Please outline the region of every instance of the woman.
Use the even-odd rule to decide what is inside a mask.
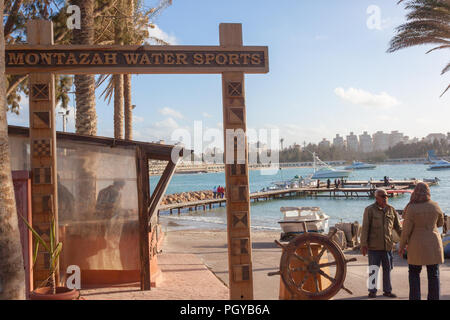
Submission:
[[[444,218],[443,213],[438,204],[430,199],[430,189],[427,184],[421,182],[417,184],[409,202],[404,211],[404,216],[403,229],[399,249],[400,256],[403,256],[406,246],[409,268],[410,300],[420,300],[421,295],[420,288],[420,273],[423,265],[427,265],[428,283],[428,300],[439,300],[440,291],[439,274],[439,265],[444,262],[443,248],[441,236],[437,228],[443,226]]]

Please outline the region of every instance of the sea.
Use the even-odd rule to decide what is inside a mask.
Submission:
[[[362,222],[364,208],[373,203],[374,199],[364,198],[325,198],[296,197],[294,198],[281,199],[251,203],[251,227],[255,230],[266,230],[281,231],[278,222],[282,216],[279,207],[288,206],[319,206],[330,218],[330,226],[340,222]],[[382,180],[385,175],[394,180],[433,178],[437,177],[441,180],[439,185],[431,187],[432,200],[437,202],[445,213],[450,212],[450,170],[434,171],[427,171],[428,166],[424,164],[396,164],[392,165],[379,165],[374,169],[353,171],[347,180]],[[173,230],[182,229],[226,229],[226,207],[216,207],[211,210],[204,211],[201,209],[197,211],[183,210],[179,216],[176,212],[172,215],[167,212],[161,212],[160,217],[167,229]],[[216,186],[225,186],[225,179],[224,173],[175,174],[172,179],[165,194],[170,194],[191,191],[211,190]],[[309,176],[312,172],[313,168],[291,168],[279,170],[249,170],[250,192],[256,192],[268,186],[273,182],[289,180],[297,176]],[[403,209],[410,199],[409,193],[389,199],[389,203],[397,209]],[[159,180],[159,176],[152,176],[150,181],[152,191]]]

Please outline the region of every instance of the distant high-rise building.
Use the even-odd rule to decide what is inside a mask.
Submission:
[[[358,136],[351,132],[350,135],[347,135],[346,140],[348,150],[353,151],[358,151],[359,147],[359,145]]]
[[[383,131],[379,131],[372,135],[373,139],[373,150],[376,151],[384,151],[388,149],[389,149],[390,135],[386,133],[383,133]]]
[[[444,134],[440,133],[432,133],[426,136],[425,140],[432,143],[436,140],[441,141],[439,140],[445,139],[448,137]]]
[[[344,146],[344,138],[342,137],[338,134],[336,134],[336,136],[333,140],[333,146],[339,148],[343,148]]]
[[[389,147],[393,147],[399,143],[404,141],[403,140],[404,135],[398,131],[392,131],[390,135],[389,136]]]
[[[373,151],[373,143],[372,138],[367,132],[365,130],[363,134],[359,136],[360,148],[360,150],[364,153],[368,153]]]
[[[330,141],[326,140],[328,139],[323,138],[323,139],[320,143],[319,141],[318,147],[321,148],[329,148],[331,145]]]

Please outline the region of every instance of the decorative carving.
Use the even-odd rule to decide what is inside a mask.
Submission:
[[[233,107],[229,108],[228,109],[228,122],[231,124],[243,124],[244,122],[244,108],[240,108]]]
[[[247,202],[248,194],[248,187],[245,185],[240,185],[238,186],[232,186],[231,193],[231,201],[234,202]]]
[[[231,175],[234,176],[242,176],[246,175],[246,165],[244,164],[235,164],[237,163],[230,165],[231,171]]]
[[[49,99],[49,85],[47,84],[32,84],[31,89],[31,99],[34,101],[48,101]]]
[[[240,98],[243,96],[242,93],[242,83],[240,82],[228,82],[227,87],[227,93],[228,97],[236,98]]]
[[[250,265],[234,265],[233,268],[233,278],[235,282],[249,281],[250,279]]]
[[[233,212],[232,215],[232,224],[233,228],[238,229],[244,229],[248,227],[248,213],[243,211],[239,212]]]
[[[38,167],[33,169],[33,183],[36,184],[52,184],[52,171],[51,167]]]
[[[50,124],[50,112],[48,111],[44,111],[46,112],[33,112],[32,123],[32,127],[35,129],[48,129],[51,127]]]
[[[53,197],[52,195],[34,194],[33,197],[33,211],[36,213],[53,213]]]
[[[33,143],[33,156],[36,157],[51,157],[52,153],[51,144],[51,140],[47,139],[42,139],[44,140],[34,140]]]
[[[232,255],[236,256],[249,254],[249,238],[233,238],[232,241],[232,245],[231,249]]]

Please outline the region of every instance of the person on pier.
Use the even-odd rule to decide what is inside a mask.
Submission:
[[[381,263],[383,271],[383,296],[394,298],[398,297],[392,291],[390,272],[393,268],[393,256],[392,251],[394,246],[393,229],[401,236],[402,229],[398,215],[395,209],[388,204],[388,193],[383,189],[376,189],[375,194],[376,202],[366,208],[364,212],[361,239],[361,252],[364,256],[368,255],[369,269],[369,298],[376,298],[379,269]]]
[[[431,200],[431,194],[429,186],[421,181],[416,186],[409,202],[404,211],[403,231],[399,247],[399,253],[403,258],[406,248],[409,267],[409,285],[410,287],[409,300],[421,300],[420,275],[423,266],[426,266],[427,270],[428,286],[428,300],[440,300],[440,288],[439,265],[444,263],[444,253],[442,239],[438,229],[444,225],[444,215],[441,209],[437,203]]]

